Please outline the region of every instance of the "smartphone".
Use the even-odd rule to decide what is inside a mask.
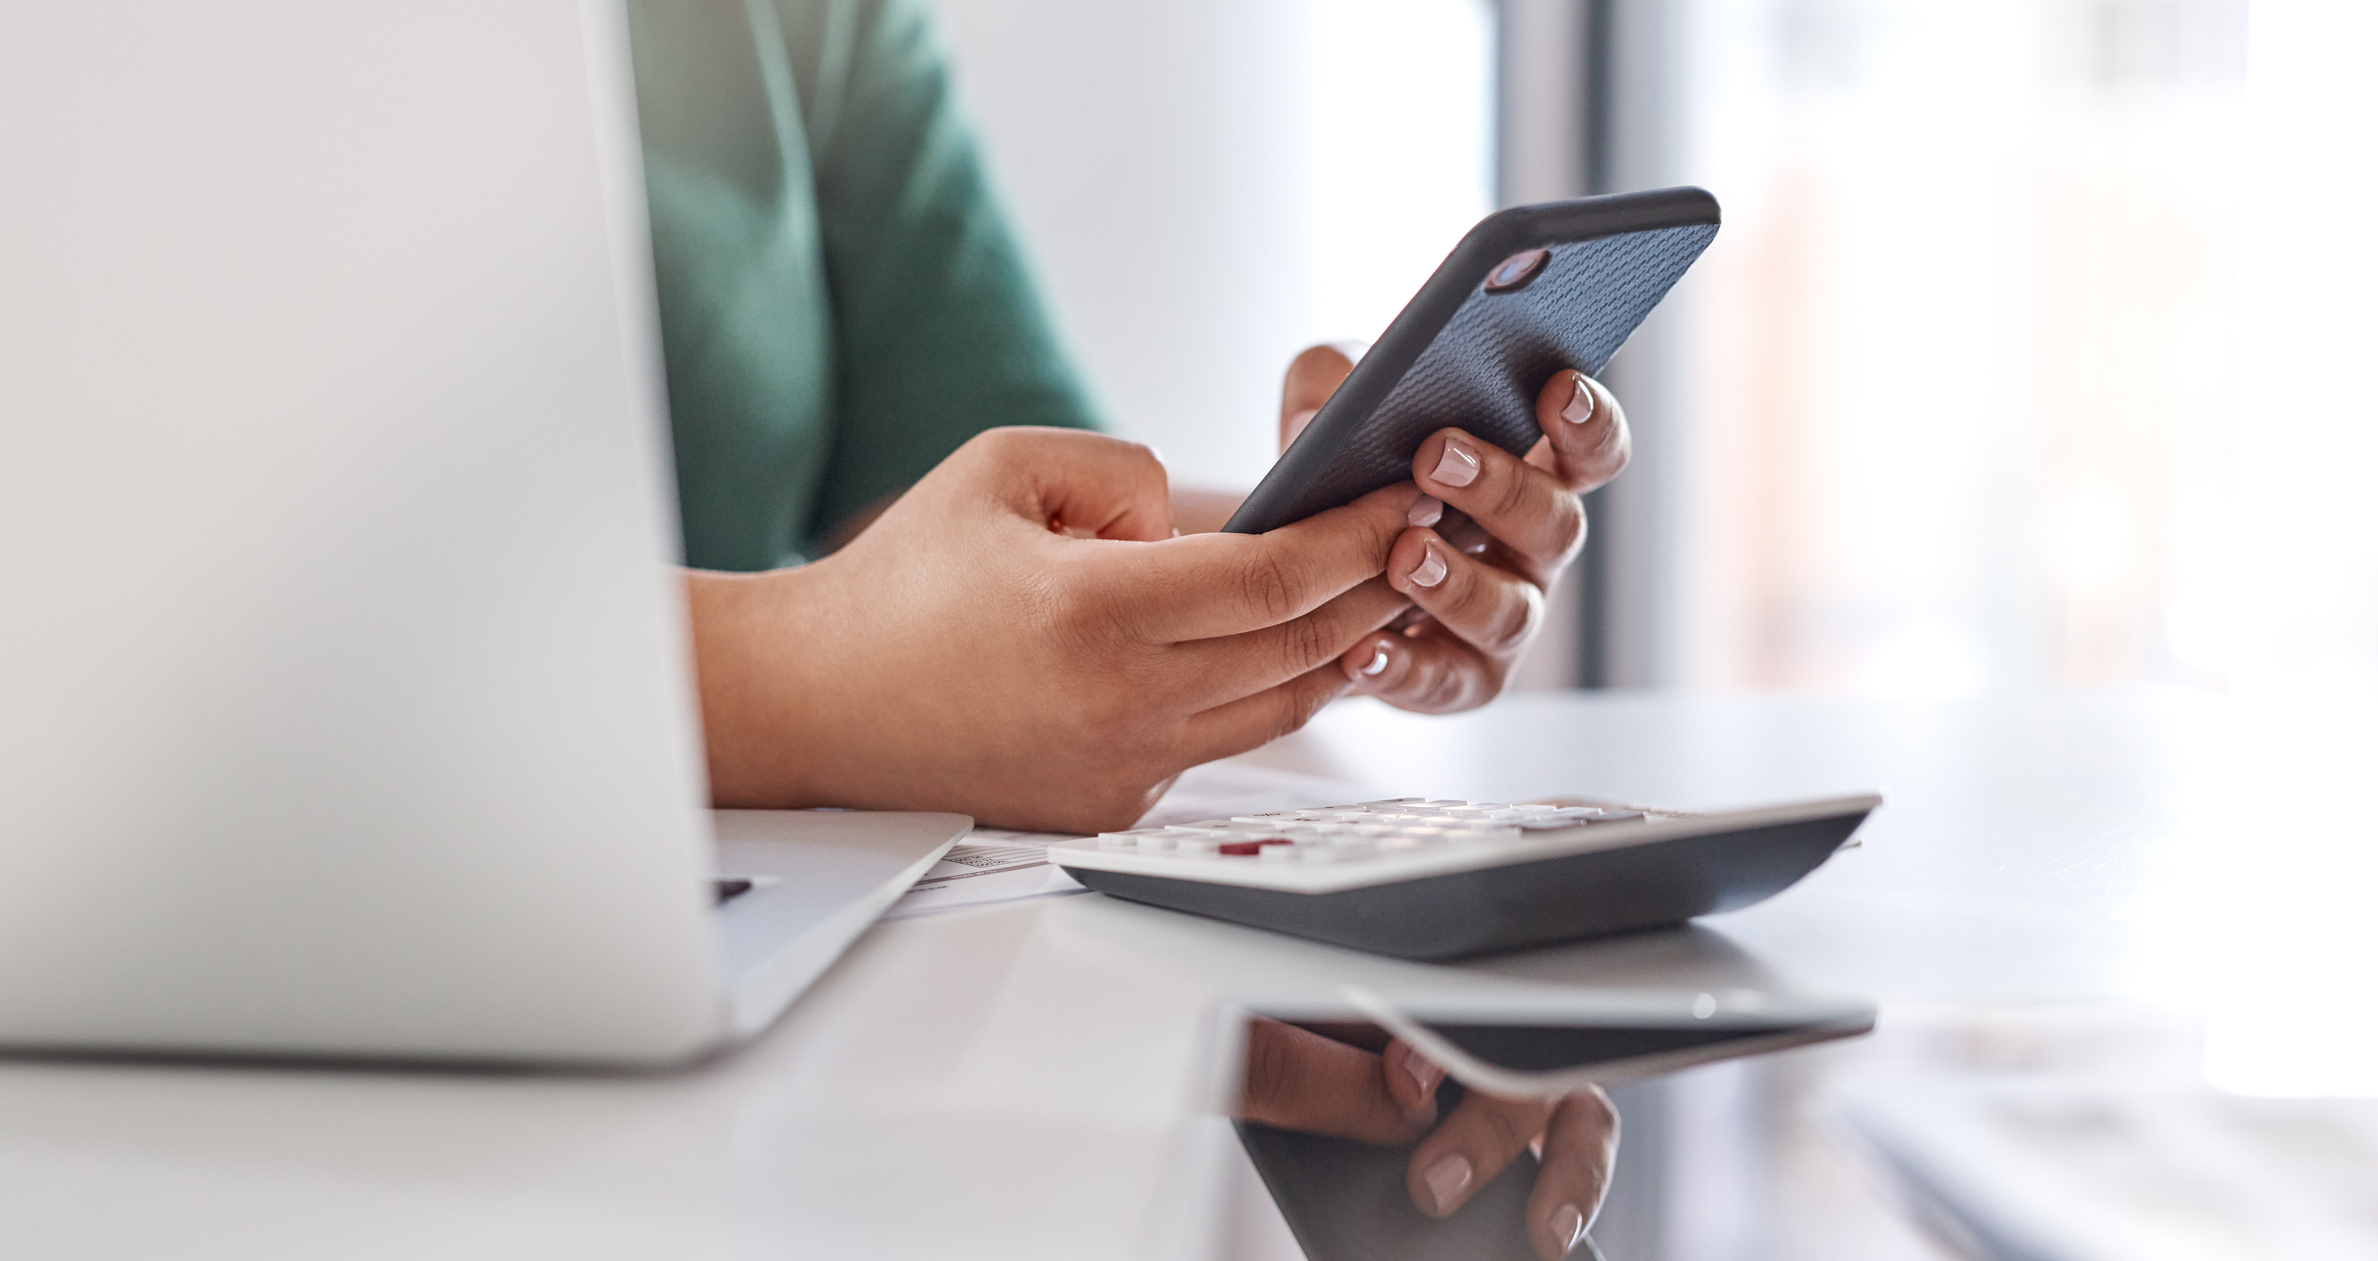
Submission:
[[[1596,374],[1713,240],[1721,222],[1717,200],[1694,187],[1524,205],[1491,214],[1465,235],[1227,523],[1226,531],[1260,534],[1407,479],[1420,442],[1438,429],[1454,425],[1521,456],[1542,436],[1534,401],[1545,381],[1564,368]]]

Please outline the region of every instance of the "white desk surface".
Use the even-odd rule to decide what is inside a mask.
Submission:
[[[1410,987],[1448,975],[1082,895],[881,924],[759,1044],[697,1071],[647,1079],[0,1061],[0,1252],[31,1257],[285,1257],[1210,1256],[1228,1249],[1212,1203],[1230,1136],[1213,1114],[1234,1068],[1220,1009],[1319,992],[1337,977]],[[1776,901],[1688,929],[1477,964],[1465,985],[1782,983],[1927,1003],[2149,1002],[2299,1021],[2304,998],[2359,992],[2360,961],[2378,957],[2368,894],[2378,863],[2370,806],[2353,800],[2373,765],[2368,728],[2328,723],[2318,707],[2256,707],[2190,693],[2136,691],[1921,705],[1773,698],[1521,695],[1479,715],[1427,720],[1350,702],[1252,760],[1434,796],[1505,799],[1568,791],[1704,806],[1882,787],[1892,799],[1853,849]]]

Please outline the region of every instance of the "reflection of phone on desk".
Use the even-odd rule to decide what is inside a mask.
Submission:
[[[1450,1115],[1466,1085],[1543,1098],[1580,1089],[1587,1082],[1617,1083],[1696,1064],[1852,1036],[1870,1030],[1875,1009],[1864,1001],[1785,997],[1737,990],[1720,992],[1640,991],[1548,991],[1539,1002],[1514,1002],[1508,997],[1393,1007],[1373,995],[1349,992],[1349,1005],[1448,1069],[1449,1079],[1438,1087],[1439,1116]],[[1411,1202],[1406,1173],[1413,1149],[1239,1122],[1241,1143],[1309,1261],[1534,1261],[1525,1215],[1537,1172],[1537,1159],[1525,1152],[1443,1221],[1426,1217]],[[1294,1023],[1319,1017],[1310,1012],[1279,1017]],[[1590,1258],[1595,1252],[1582,1244],[1572,1255]]]
[[[1259,534],[1404,480],[1421,441],[1441,427],[1458,426],[1521,456],[1541,437],[1533,402],[1543,383],[1565,367],[1596,374],[1712,240],[1719,227],[1716,199],[1700,189],[1682,188],[1517,207],[1492,214],[1466,234],[1224,527],[1228,531]]]

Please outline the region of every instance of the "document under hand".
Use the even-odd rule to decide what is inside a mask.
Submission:
[[[972,830],[883,916],[892,919],[1026,898],[1082,892],[1082,886],[1047,859],[1046,848],[1054,842],[1075,839],[1080,834],[1027,832],[979,827]],[[1316,807],[1381,795],[1377,790],[1362,785],[1221,761],[1187,771],[1135,827],[1153,827],[1217,817]]]

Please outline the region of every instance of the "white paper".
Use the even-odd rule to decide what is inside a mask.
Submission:
[[[1082,887],[1046,857],[1047,845],[1080,836],[1076,833],[1037,833],[978,827],[971,831],[885,914],[886,920],[1026,898],[1081,892]],[[1234,815],[1345,804],[1390,795],[1362,785],[1229,762],[1217,762],[1189,770],[1135,826],[1161,826]]]
[[[884,914],[889,919],[1036,896],[1079,891],[1082,887],[1047,859],[1046,847],[1056,840],[1071,839],[1061,834],[1027,833],[976,827]]]

